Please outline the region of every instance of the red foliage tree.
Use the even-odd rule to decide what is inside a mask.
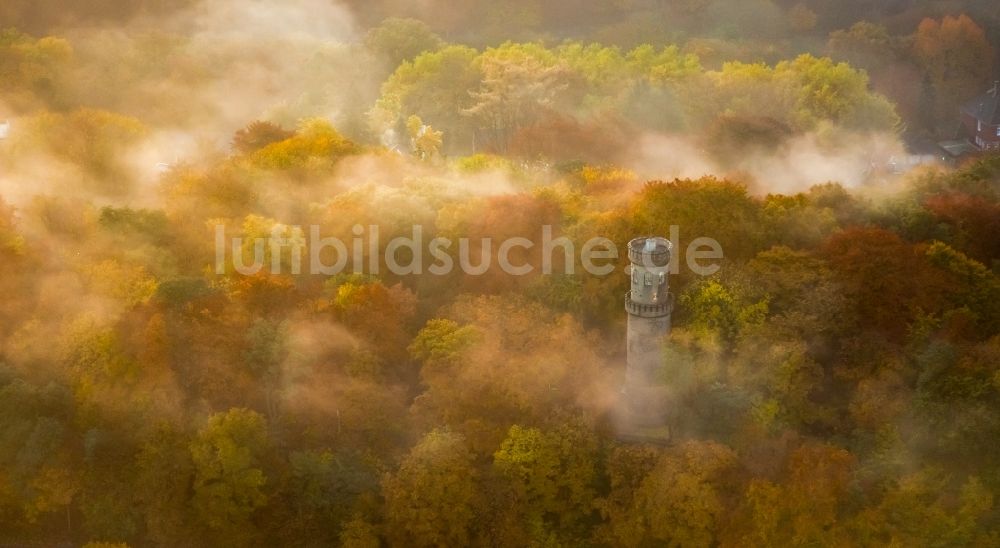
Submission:
[[[908,324],[918,311],[933,312],[942,309],[947,282],[943,276],[926,261],[921,246],[910,245],[894,233],[884,229],[871,227],[853,227],[834,234],[825,244],[822,251],[841,281],[845,295],[853,302],[857,321],[861,327],[880,331],[892,339],[900,340],[905,336]]]

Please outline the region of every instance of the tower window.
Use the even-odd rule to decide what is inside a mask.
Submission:
[[[659,275],[659,285],[664,285],[666,281],[666,276],[664,272],[660,272]]]

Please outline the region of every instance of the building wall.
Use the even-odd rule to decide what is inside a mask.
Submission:
[[[962,122],[970,141],[983,150],[1000,150],[1000,126],[984,124],[980,123],[975,117],[970,114],[962,112]]]

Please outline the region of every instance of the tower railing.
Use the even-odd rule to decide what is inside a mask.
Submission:
[[[630,241],[628,247],[628,256],[631,263],[646,266],[665,266],[669,264],[672,249],[672,245],[668,239],[656,237],[658,238],[636,238]],[[645,245],[648,240],[653,240],[655,243],[654,249],[650,250],[646,249]]]
[[[656,303],[639,303],[632,300],[631,297],[632,292],[628,291],[625,295],[625,308],[628,313],[635,316],[650,318],[661,317],[669,315],[672,311],[674,300],[673,294],[668,292],[666,297],[662,302]]]

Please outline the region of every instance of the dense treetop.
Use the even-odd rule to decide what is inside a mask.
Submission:
[[[0,32],[0,121],[11,121],[0,151],[0,545],[164,546],[289,545],[399,546],[516,545],[633,546],[1000,545],[1000,302],[1000,158],[991,155],[957,167],[927,166],[897,176],[875,166],[886,140],[940,136],[959,102],[989,85],[995,12],[989,3],[967,2],[967,15],[943,16],[938,2],[592,2],[425,3],[438,19],[385,1],[354,6],[356,36],[338,42],[304,35],[254,36],[178,28],[173,19],[196,3],[145,2],[56,9],[51,2],[6,2],[0,17],[25,29]],[[684,266],[669,279],[677,302],[672,333],[662,346],[663,382],[671,387],[673,441],[667,447],[618,441],[612,414],[624,371],[626,257],[606,277],[564,267],[543,276],[541,245],[515,252],[516,263],[537,267],[532,274],[392,274],[384,260],[385,244],[416,226],[431,238],[469,238],[475,255],[498,256],[482,239],[541,238],[543,224],[580,250],[590,237],[608,237],[621,251],[631,237],[679,228],[679,250],[700,235],[717,239],[725,254],[715,275],[697,276]],[[357,225],[379,227],[381,259],[361,273],[294,273],[290,242],[304,242],[307,263],[318,234],[351,242]],[[265,263],[282,269],[241,273],[254,254],[254,237],[263,240]],[[788,171],[798,171],[810,184],[782,184]],[[225,229],[225,254],[215,249],[217,228]],[[854,154],[862,166],[834,160]]]

